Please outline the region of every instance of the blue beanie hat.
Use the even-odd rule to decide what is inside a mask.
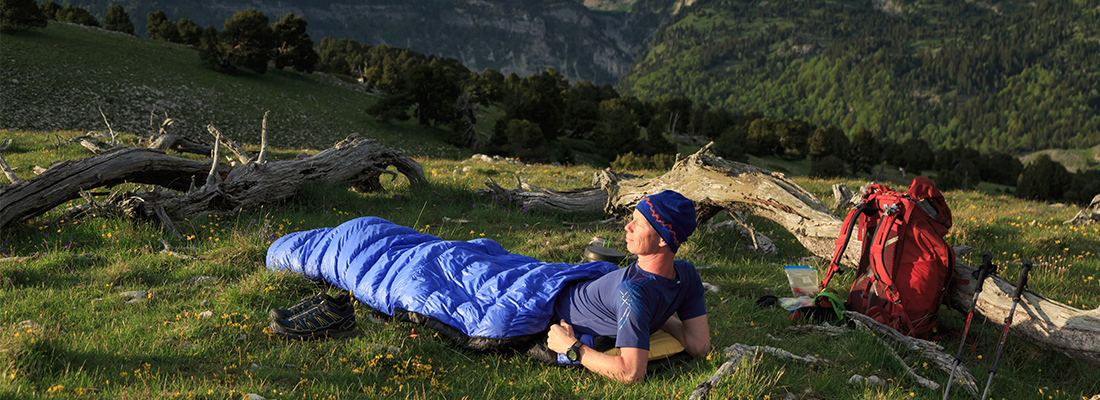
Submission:
[[[674,191],[666,190],[660,193],[648,196],[640,201],[636,207],[644,216],[649,223],[664,241],[672,252],[676,253],[680,245],[685,242],[697,227],[695,208],[693,201]]]

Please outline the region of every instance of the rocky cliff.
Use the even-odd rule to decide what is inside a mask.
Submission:
[[[283,1],[263,0],[199,0],[190,4],[159,5],[149,1],[131,0],[126,6],[139,34],[144,34],[147,13],[161,9],[173,20],[188,18],[203,26],[212,25],[220,30],[226,19],[242,9],[254,8],[276,21],[290,12],[309,21],[308,31],[316,44],[324,37],[345,38],[373,45],[384,44],[409,48],[424,53],[461,60],[471,70],[496,69],[506,75],[513,72],[523,76],[540,72],[551,66],[572,80],[586,79],[598,84],[614,83],[629,70],[635,58],[645,50],[649,39],[664,18],[655,12],[609,11],[602,10],[629,8],[632,1],[613,0],[593,1],[592,10],[579,2],[546,2],[503,0],[478,0],[460,1],[438,0],[342,2],[292,0]],[[76,0],[73,4],[86,6],[93,12],[102,16],[108,7],[95,0]]]

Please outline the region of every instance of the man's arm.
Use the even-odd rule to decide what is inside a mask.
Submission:
[[[693,356],[699,356],[708,353],[711,348],[708,324],[706,314],[685,321],[681,321],[673,315],[661,329],[667,332],[679,341],[684,347],[687,352]]]
[[[583,345],[579,351],[581,364],[588,369],[608,378],[625,383],[641,382],[645,375],[649,351],[644,349],[628,347],[620,348],[621,356],[612,356]],[[577,340],[570,325],[563,320],[559,324],[551,325],[548,337],[548,348],[560,354],[566,352]]]

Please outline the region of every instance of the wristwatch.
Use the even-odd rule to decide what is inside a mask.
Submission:
[[[574,362],[579,362],[580,356],[580,350],[583,344],[580,340],[577,340],[565,353],[569,361]]]

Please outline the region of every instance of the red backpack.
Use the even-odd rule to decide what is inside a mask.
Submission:
[[[826,287],[834,273],[841,272],[840,262],[857,221],[859,229],[857,238],[863,243],[857,273],[845,305],[847,309],[864,314],[909,336],[927,338],[936,325],[940,306],[946,292],[954,283],[953,274],[955,262],[954,249],[943,240],[952,225],[951,212],[942,194],[928,178],[917,177],[903,195],[881,185],[871,184],[863,195],[861,203],[848,214],[843,223],[832,260],[821,283],[822,288]]]

